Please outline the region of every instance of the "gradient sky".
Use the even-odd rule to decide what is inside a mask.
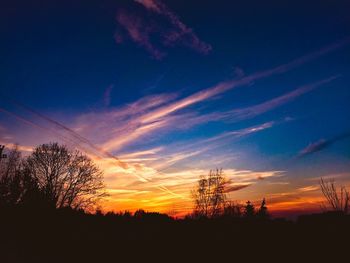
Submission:
[[[85,152],[104,170],[106,183],[110,196],[103,206],[105,210],[143,209],[184,214],[192,208],[190,191],[201,174],[207,174],[210,169],[222,168],[230,183],[229,199],[241,201],[267,199],[268,206],[275,212],[304,212],[319,208],[322,199],[318,186],[319,177],[333,177],[338,182],[349,186],[350,180],[350,62],[350,2],[345,0],[291,1],[231,1],[227,0],[207,1],[164,0],[24,1],[13,0],[2,2],[0,10],[1,39],[0,44],[0,143],[10,146],[17,142],[26,155],[36,145],[52,141],[57,141]]]

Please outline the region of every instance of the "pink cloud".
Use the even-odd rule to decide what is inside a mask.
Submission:
[[[128,35],[133,41],[146,49],[154,58],[158,59],[162,59],[165,55],[165,53],[159,50],[156,46],[152,44],[151,38],[151,34],[154,33],[155,29],[152,25],[146,25],[146,21],[141,18],[131,14],[121,9],[117,14],[116,18],[119,24],[127,31]],[[115,35],[115,39],[117,43],[122,43],[122,37],[119,33]]]
[[[155,0],[134,0],[137,2],[145,6],[146,8],[164,16],[168,18],[168,19],[174,27],[174,30],[169,30],[169,32],[166,32],[164,41],[166,45],[172,45],[178,41],[187,46],[201,53],[206,54],[210,52],[212,48],[210,45],[200,40],[196,35],[191,28],[187,27],[179,18],[179,17],[169,10],[169,8],[159,1]]]
[[[146,18],[126,10],[119,10],[116,17],[117,21],[125,30],[130,38],[136,43],[143,47],[156,59],[162,59],[166,54],[166,52],[161,50],[172,46],[180,45],[188,47],[202,54],[207,54],[211,51],[212,47],[208,44],[200,40],[193,30],[184,24],[177,15],[172,12],[169,8],[159,1],[151,0],[134,0],[148,10],[152,15],[148,15]],[[117,43],[122,43],[124,39],[119,30],[115,35],[115,39]],[[168,23],[156,23],[156,18],[165,18]]]
[[[159,5],[159,2],[152,0],[136,0],[134,1],[143,5],[148,9],[152,10],[159,13],[162,13],[161,8]]]

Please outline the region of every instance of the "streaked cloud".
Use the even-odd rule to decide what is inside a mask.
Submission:
[[[183,23],[178,16],[159,0],[135,0],[135,2],[139,4],[149,11],[152,15],[146,14],[142,15],[125,9],[119,10],[116,17],[118,23],[127,33],[129,37],[136,43],[143,47],[156,59],[162,59],[166,54],[165,49],[176,45],[188,47],[202,54],[207,54],[212,50],[212,46],[199,39],[192,29]],[[119,30],[115,37],[117,43],[123,42],[123,35]],[[167,23],[157,21],[158,18],[166,19]]]
[[[307,186],[299,188],[297,190],[302,192],[306,192],[319,190],[320,187],[316,185],[309,185],[311,186]]]
[[[338,181],[342,181],[347,180],[350,178],[350,172],[346,172],[342,173],[334,173],[323,175],[322,178],[326,180],[330,179],[334,179]],[[315,176],[317,177],[311,177],[306,180],[310,181],[313,181],[320,182],[320,176]]]
[[[273,121],[272,121],[251,127],[245,128],[240,130],[227,132],[222,134],[218,136],[213,138],[213,140],[215,140],[230,136],[239,137],[247,136],[247,135],[268,129],[272,127],[277,123]]]
[[[241,75],[241,78],[222,82],[184,97],[179,94],[159,94],[144,97],[126,105],[115,107],[108,107],[78,114],[71,116],[69,120],[60,121],[19,104],[13,103],[21,109],[20,113],[0,108],[0,110],[35,131],[35,140],[20,144],[25,145],[44,143],[50,140],[59,140],[86,153],[104,170],[106,183],[112,194],[110,198],[108,207],[133,209],[143,207],[147,209],[168,209],[173,203],[180,204],[182,208],[191,207],[191,199],[188,191],[194,186],[200,175],[207,174],[209,165],[220,165],[224,159],[228,163],[227,158],[234,158],[233,154],[220,153],[219,148],[232,140],[237,140],[255,133],[265,131],[290,120],[288,119],[267,121],[249,126],[243,126],[239,129],[229,130],[196,140],[187,141],[180,139],[165,142],[161,140],[167,132],[174,134],[188,130],[212,120],[223,121],[223,113],[218,111],[202,112],[202,107],[195,109],[195,105],[206,102],[215,97],[234,88],[242,87],[260,79],[283,73],[340,47],[348,42],[344,41],[339,44],[335,44],[285,64],[249,75]],[[225,173],[229,179],[229,190],[233,192],[243,189],[249,190],[258,185],[269,182],[270,178],[277,178],[284,175],[284,171],[256,171],[252,169],[236,169],[232,163],[224,167]],[[282,105],[336,78],[332,77],[307,85],[298,88],[293,91],[263,103],[248,108],[238,109],[240,118],[253,117]],[[309,148],[307,152],[324,149],[334,142],[349,136],[348,132],[331,140]],[[157,8],[151,6],[154,1],[150,1],[146,4],[148,9]],[[212,152],[210,162],[203,155]],[[312,192],[306,185],[303,192]],[[105,97],[110,102],[110,90]],[[193,160],[203,156],[202,162]],[[25,132],[27,137],[28,132],[23,129],[17,132]],[[118,202],[125,202],[120,207]]]
[[[319,50],[298,58],[289,62],[273,68],[254,73],[255,74],[248,75],[240,79],[237,79],[221,82],[213,86],[195,93],[189,96],[170,104],[155,110],[145,116],[142,122],[151,122],[197,103],[207,100],[215,96],[235,88],[247,85],[252,82],[261,79],[284,73],[294,68],[302,65],[321,56],[329,53],[350,43],[350,38],[342,41],[332,44]],[[270,101],[270,105],[260,105],[260,110],[267,110],[268,106],[272,107],[273,102],[277,106],[313,89],[321,85],[334,80],[338,76],[334,76],[309,85],[304,86],[297,90],[280,98],[275,101]]]
[[[232,110],[224,114],[229,118],[235,121],[252,118],[281,106],[295,99],[300,96],[313,90],[338,78],[340,76],[334,76],[329,78],[328,78],[306,85],[299,87],[296,89],[283,95],[262,103],[260,104],[244,108]]]
[[[123,210],[124,207],[133,210],[142,207],[146,209],[166,210],[174,204],[178,205],[174,209],[182,213],[190,212],[193,206],[190,190],[194,188],[200,175],[206,175],[209,170],[197,169],[187,169],[174,172],[165,172],[153,174],[152,179],[146,182],[141,182],[137,180],[129,181],[129,184],[124,184],[125,180],[124,176],[115,177],[112,173],[113,181],[109,181],[109,186],[111,190],[113,201],[115,210]],[[285,172],[277,171],[265,171],[261,172],[257,171],[245,170],[227,169],[223,171],[228,180],[227,189],[227,193],[236,192],[251,186],[260,182],[262,177],[268,179],[283,176]],[[175,194],[167,194],[155,187],[162,185]],[[123,202],[118,204],[117,201]]]
[[[316,142],[309,144],[308,146],[301,150],[298,156],[301,157],[303,157],[307,155],[311,155],[312,154],[323,150],[330,147],[331,146],[337,142],[348,138],[350,137],[350,132],[345,132],[347,133],[344,133],[329,139],[322,139]]]
[[[27,154],[28,153],[32,152],[33,151],[33,147],[31,146],[22,145],[10,143],[5,142],[1,141],[0,140],[0,145],[4,145],[7,149],[14,149],[16,148],[23,153]]]
[[[152,43],[151,38],[151,34],[157,32],[156,27],[147,24],[146,20],[142,18],[131,14],[124,10],[120,10],[117,14],[116,18],[120,26],[121,26],[127,31],[128,35],[133,41],[147,50],[154,58],[159,60],[163,58],[166,53],[160,50]],[[115,36],[116,43],[119,44],[123,42],[123,36],[118,32]]]

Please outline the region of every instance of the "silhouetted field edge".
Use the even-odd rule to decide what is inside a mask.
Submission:
[[[146,212],[138,216],[119,214],[91,214],[70,209],[54,209],[46,211],[13,208],[8,210],[4,209],[0,210],[1,240],[1,262],[114,262],[140,260],[159,259],[160,256],[179,260],[184,257],[188,259],[193,258],[199,260],[212,258],[217,259],[233,258],[237,259],[247,257],[252,259],[263,254],[269,258],[277,258],[287,253],[289,258],[299,259],[297,257],[310,258],[346,257],[346,253],[341,251],[349,246],[347,241],[350,233],[350,216],[334,212],[299,216],[297,220],[293,221],[281,218],[277,219],[235,218],[224,217],[213,219],[202,218],[198,219],[175,219],[163,214]]]

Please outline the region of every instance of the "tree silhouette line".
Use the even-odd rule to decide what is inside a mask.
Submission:
[[[207,176],[201,175],[196,187],[192,191],[192,195],[195,205],[194,210],[191,217],[196,218],[209,218],[213,219],[221,217],[238,217],[268,219],[269,215],[265,199],[263,198],[259,209],[255,209],[254,205],[249,201],[244,205],[230,201],[226,196],[228,182],[223,173],[223,169],[218,169],[214,170],[211,170]]]
[[[78,151],[70,151],[67,147],[54,143],[40,145],[35,148],[33,152],[26,158],[21,158],[21,154],[15,146],[0,163],[0,208],[19,206],[32,208],[51,209],[69,208],[74,209],[90,209],[95,205],[98,200],[106,195],[104,188],[103,175],[96,165],[85,155]]]
[[[30,155],[23,158],[16,145],[5,155],[3,145],[1,148],[0,157],[0,209],[8,207],[23,207],[45,209],[56,209],[69,208],[75,210],[93,211],[97,207],[98,201],[107,196],[103,179],[103,174],[90,158],[77,150],[70,150],[65,146],[54,142],[37,146]],[[265,197],[262,201],[260,206],[257,210],[253,203],[248,200],[245,205],[233,202],[227,198],[228,186],[229,181],[225,177],[222,169],[210,170],[209,175],[201,175],[196,186],[191,192],[194,203],[193,213],[186,217],[194,219],[204,218],[213,219],[221,217],[236,217],[268,219],[270,215],[267,208]],[[339,191],[333,179],[327,180],[321,178],[319,184],[326,201],[323,205],[323,210],[347,214],[349,210],[350,196],[346,188],[342,185]]]
[[[350,236],[350,219],[348,215],[349,195],[345,187],[337,188],[334,181],[321,179],[320,186],[325,198],[324,208],[333,212],[299,216],[295,222],[282,218],[275,218],[270,215],[265,198],[258,204],[248,201],[244,204],[233,202],[227,197],[229,185],[222,170],[216,169],[200,177],[192,192],[194,207],[193,212],[183,218],[174,218],[166,214],[145,211],[141,209],[131,212],[110,212],[104,213],[98,209],[100,200],[106,196],[102,173],[90,158],[78,151],[73,151],[62,145],[50,143],[37,146],[27,157],[22,157],[17,147],[11,149],[0,161],[0,262],[109,262],[152,261],[159,257],[164,261],[170,260],[199,262],[204,261],[249,261],[256,256],[258,261],[264,261],[268,258],[278,255],[280,261],[284,261],[286,254],[291,261],[300,261],[301,257],[312,262],[320,255],[325,260],[329,252],[329,262],[335,262],[338,255],[341,259],[345,255],[338,251],[346,251],[347,243],[341,241],[341,237]]]

